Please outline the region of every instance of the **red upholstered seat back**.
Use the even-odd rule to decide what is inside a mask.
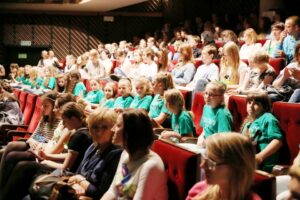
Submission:
[[[23,91],[21,91],[19,98],[19,102],[21,111],[24,112],[25,107],[26,103],[26,101],[28,93]]]
[[[265,172],[264,172],[257,170],[256,170],[254,174],[254,182],[252,188],[253,192],[254,192],[260,196],[262,200],[271,200],[275,199],[276,195],[276,181],[275,177]]]
[[[154,151],[160,156],[164,163],[168,179],[168,184],[169,200],[184,200],[186,197],[189,190],[196,182],[197,171],[198,165],[198,155],[174,145],[160,140],[155,140],[152,149]]]
[[[280,72],[285,66],[285,59],[283,58],[270,58],[269,63],[274,69],[276,73],[277,76]]]
[[[300,137],[300,104],[296,104],[281,102],[276,102],[274,103],[273,104],[273,113],[278,120],[279,120],[279,124],[282,131],[284,132],[288,148],[290,155],[290,164],[292,164],[293,159],[296,157],[299,151]],[[280,160],[283,159],[281,155]],[[288,155],[284,155],[285,157]]]
[[[27,131],[31,133],[33,133],[37,126],[39,122],[41,117],[42,105],[41,97],[38,97],[36,101],[36,105],[34,111],[34,112],[30,121]]]
[[[200,92],[196,92],[198,93],[195,93],[192,105],[192,109],[191,109],[194,114],[194,119],[193,119],[196,129],[197,136],[201,134],[203,129],[200,125],[200,123],[202,116],[203,112],[203,108],[205,104],[204,98],[202,93]]]
[[[21,92],[21,90],[17,89],[16,90],[14,87],[13,92],[17,98],[18,100]]]
[[[23,113],[23,123],[24,125],[28,125],[31,119],[31,117],[33,113],[35,107],[37,96],[33,94],[28,94],[27,97],[26,101],[26,105]]]
[[[247,116],[247,112],[246,107],[247,103],[246,102],[246,97],[238,96],[230,96],[229,99],[228,104],[228,108],[233,116],[234,130],[235,131],[239,132],[242,124],[244,120]]]

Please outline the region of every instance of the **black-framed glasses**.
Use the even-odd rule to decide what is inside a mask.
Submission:
[[[200,165],[201,167],[205,167],[207,169],[211,171],[215,171],[215,170],[217,166],[227,164],[224,162],[216,163],[218,162],[214,161],[206,156],[205,154],[201,154],[200,159]]]

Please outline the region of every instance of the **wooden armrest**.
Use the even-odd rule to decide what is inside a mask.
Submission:
[[[275,165],[272,170],[272,174],[276,176],[281,175],[287,175],[288,173],[288,171],[290,167],[289,165]]]
[[[197,144],[197,142],[198,138],[196,137],[182,137],[181,140],[182,143],[188,143]]]
[[[8,138],[11,138],[15,136],[21,137],[25,137],[25,135],[29,134],[29,135],[33,134],[31,132],[23,131],[18,131],[12,130],[8,132],[7,135]]]
[[[166,128],[153,128],[154,135],[155,134],[161,134],[161,132],[166,131],[172,131],[172,129]]]
[[[18,128],[28,128],[28,125],[17,125],[7,124],[3,124],[2,126],[1,124],[0,131],[0,132],[4,131],[8,132],[6,131],[12,130],[16,130]]]

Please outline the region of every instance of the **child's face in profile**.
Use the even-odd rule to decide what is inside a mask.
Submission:
[[[123,96],[124,97],[130,96],[129,95],[131,91],[131,87],[130,84],[126,81],[121,81],[119,82],[118,91],[119,95]]]
[[[112,98],[113,96],[113,89],[110,87],[105,87],[104,90],[105,98],[108,99]]]
[[[210,87],[207,87],[205,90],[204,97],[206,104],[212,107],[213,108],[215,108],[223,104],[224,95],[220,93],[218,89]]]
[[[95,91],[99,89],[99,85],[97,81],[94,80],[90,82],[91,90],[94,91]]]

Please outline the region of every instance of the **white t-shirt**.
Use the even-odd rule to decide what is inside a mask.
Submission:
[[[158,72],[158,67],[156,63],[154,62],[153,61],[150,65],[143,63],[140,68],[141,70],[141,71],[140,75],[143,76],[144,76],[151,79],[152,81],[154,77]]]
[[[196,72],[192,81],[195,85],[199,79],[214,80],[219,80],[219,70],[218,66],[214,63],[210,63],[209,65],[203,64],[200,66],[198,68]]]
[[[250,55],[257,51],[261,49],[262,47],[261,43],[257,43],[249,45],[246,44],[242,45],[242,46],[239,53],[240,53],[240,59],[248,59]]]

